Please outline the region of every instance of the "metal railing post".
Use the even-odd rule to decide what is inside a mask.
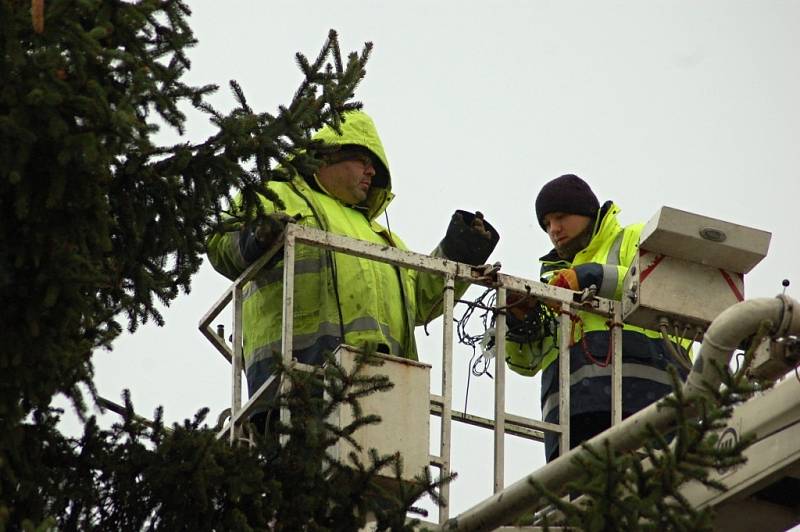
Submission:
[[[296,244],[293,225],[288,225],[284,245],[283,293],[282,334],[282,360],[284,367],[288,369],[292,361],[293,341],[294,290],[295,254]],[[289,379],[284,375],[280,383],[279,389],[281,397],[286,397],[290,386]],[[290,412],[288,408],[282,407],[280,411],[280,421],[285,424],[290,423]],[[281,437],[281,443],[285,444],[289,437],[284,433]]]
[[[451,469],[452,390],[453,344],[454,279],[453,274],[447,274],[445,278],[443,297],[443,325],[442,329],[443,343],[442,378],[441,384],[442,388],[442,408],[440,428],[440,443],[441,477],[449,476]],[[442,486],[441,491],[443,502],[439,507],[439,523],[443,524],[449,517],[449,483]]]
[[[568,303],[562,303],[559,328],[559,424],[562,430],[560,436],[559,455],[562,455],[569,451],[570,447],[570,348],[572,341],[572,333],[571,308]]]
[[[622,347],[622,338],[623,334],[622,323],[622,305],[618,302],[614,304],[614,312],[612,318],[612,323],[610,328],[612,345],[611,378],[611,424],[616,425],[622,421],[622,370],[623,366]]]
[[[505,352],[506,318],[505,312],[506,302],[506,289],[501,286],[497,288],[496,307],[501,310],[497,313],[495,338],[496,346],[495,366],[494,413],[495,422],[494,433],[494,493],[498,492],[504,488],[504,469],[505,413],[505,363],[504,356]]]
[[[231,363],[232,379],[232,390],[230,419],[233,421],[241,408],[242,374],[243,344],[243,297],[242,286],[237,283],[234,287],[232,296],[233,304],[233,351]],[[232,444],[235,440],[237,435],[237,428],[235,423],[231,422],[230,431],[230,440]]]

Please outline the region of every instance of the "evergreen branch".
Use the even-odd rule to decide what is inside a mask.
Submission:
[[[154,529],[203,528],[226,529],[267,528],[269,521],[291,509],[287,503],[304,482],[321,481],[325,447],[341,438],[318,421],[285,428],[295,440],[289,459],[274,443],[262,441],[257,453],[217,442],[202,425],[204,412],[170,431],[163,427],[160,409],[151,428],[135,419],[129,395],[125,395],[125,418],[109,430],[99,430],[91,416],[86,420],[83,390],[96,400],[91,355],[97,347],[110,347],[126,318],[129,331],[150,320],[163,324],[160,308],[191,288],[190,279],[202,263],[203,241],[210,232],[228,222],[245,224],[263,212],[264,197],[281,206],[267,184],[317,170],[323,148],[310,140],[312,132],[329,123],[340,123],[342,113],[359,105],[349,101],[363,73],[370,46],[343,68],[336,34],[332,31],[314,63],[303,69],[305,79],[291,102],[276,113],[256,113],[247,103],[244,92],[234,81],[231,86],[239,106],[224,114],[205,101],[217,85],[190,86],[182,80],[191,66],[186,51],[197,43],[186,18],[191,12],[182,1],[134,2],[91,0],[47,3],[48,31],[34,37],[28,12],[15,3],[0,2],[4,52],[0,57],[0,71],[7,82],[0,97],[0,188],[4,217],[0,230],[0,248],[19,250],[14,256],[0,254],[0,284],[9,319],[0,324],[0,335],[17,340],[0,354],[0,366],[14,372],[15,378],[0,385],[0,412],[10,428],[0,438],[0,478],[0,527],[19,528],[25,522],[67,529]],[[208,116],[217,131],[203,142],[161,146],[154,136],[164,124],[183,135],[186,119],[181,103],[186,101]],[[47,406],[56,392],[64,392],[85,422],[81,440],[67,439],[55,430],[58,414]],[[359,415],[358,399],[388,387],[387,382],[352,377],[353,390],[340,392],[345,405]],[[332,490],[310,503],[320,523],[330,523],[329,500],[353,516],[353,503]],[[296,398],[288,403],[299,412],[319,412],[328,408],[319,397]],[[340,433],[351,437],[361,427],[378,421],[375,417],[359,416]],[[304,457],[321,467],[297,468],[297,457]],[[294,474],[304,479],[295,486],[281,487]],[[316,384],[307,382],[306,396]],[[176,484],[187,488],[176,494]],[[36,364],[23,363],[35,356]]]

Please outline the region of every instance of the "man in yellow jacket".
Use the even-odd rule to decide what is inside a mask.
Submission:
[[[293,353],[299,362],[318,365],[340,344],[377,346],[379,352],[417,360],[414,327],[438,315],[443,287],[443,277],[310,246],[300,245],[296,248]],[[377,244],[407,249],[399,237],[375,221],[393,198],[389,166],[383,147],[372,119],[362,111],[344,114],[340,135],[327,126],[313,136],[326,145],[324,163],[314,175],[293,175],[289,182],[270,182],[268,186],[285,203],[285,211],[279,212],[273,202],[261,197],[268,219],[259,225],[249,224],[229,232],[214,234],[208,244],[208,256],[215,269],[233,280],[273,244],[289,221]],[[254,393],[272,374],[274,361],[280,358],[282,311],[282,260],[279,256],[243,289],[245,371],[250,395]],[[453,215],[446,236],[432,254],[475,265],[484,263],[499,240],[498,233],[480,214],[458,211]]]
[[[594,284],[600,297],[621,300],[623,280],[635,256],[643,223],[622,227],[616,218],[620,210],[611,200],[601,205],[587,183],[575,175],[567,174],[546,183],[538,194],[535,204],[537,220],[555,247],[541,259],[541,281],[580,292]],[[574,447],[607,429],[611,422],[611,368],[609,361],[611,334],[605,318],[586,312],[577,312],[570,349],[570,448]],[[624,324],[623,331],[622,405],[624,418],[643,408],[671,391],[671,379],[667,368],[674,365],[685,379],[687,371],[684,365],[670,356],[660,333]],[[525,326],[524,321],[509,313],[509,341],[506,361],[511,369],[524,375],[532,375],[542,370],[541,398],[543,420],[558,423],[559,386],[558,373],[558,342],[556,338]],[[550,461],[559,455],[558,436],[547,432],[545,439],[546,460]]]

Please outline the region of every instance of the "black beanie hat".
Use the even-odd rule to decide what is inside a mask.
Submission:
[[[537,196],[535,203],[536,216],[541,227],[546,230],[543,219],[546,214],[557,212],[582,215],[594,218],[599,210],[599,201],[587,183],[575,175],[567,174],[552,180],[544,185]]]

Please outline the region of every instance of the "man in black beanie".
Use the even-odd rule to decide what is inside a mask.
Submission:
[[[622,227],[617,220],[619,209],[611,200],[600,205],[596,196],[587,183],[576,175],[565,174],[543,185],[535,201],[536,217],[542,229],[546,231],[554,247],[548,254],[540,258],[542,282],[577,291],[594,286],[599,297],[620,300],[623,279],[635,256],[643,223]],[[570,349],[570,448],[574,447],[607,429],[611,423],[611,402],[610,331],[605,318],[586,312],[577,312]],[[623,418],[632,414],[672,391],[668,367],[673,364],[684,378],[688,372],[683,361],[676,361],[668,353],[660,333],[628,325],[623,326]],[[529,375],[542,371],[541,397],[543,418],[546,422],[558,423],[559,386],[557,359],[559,342],[555,336],[536,337],[533,333],[528,337],[513,332],[530,330],[522,325],[526,317],[514,312],[508,314],[510,334],[506,360],[509,367],[520,374]],[[558,435],[547,432],[544,437],[547,462],[559,455]]]
[[[588,245],[592,237],[592,227],[600,207],[597,198],[588,185],[580,178],[572,174],[566,174],[548,182],[541,190],[535,201],[536,213],[540,226],[548,233],[560,258],[571,261],[577,253]]]

